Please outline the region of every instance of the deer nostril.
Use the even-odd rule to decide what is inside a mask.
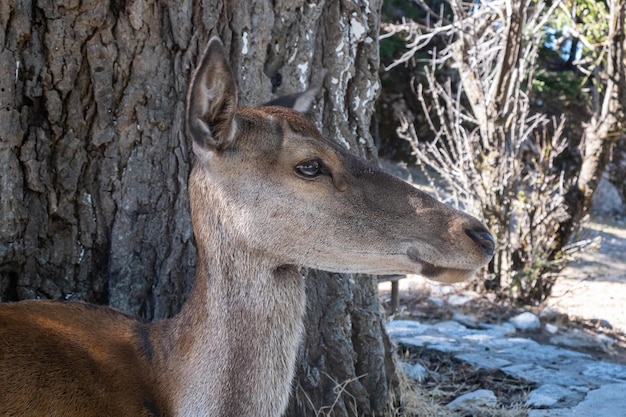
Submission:
[[[487,230],[483,229],[476,230],[465,230],[466,234],[478,245],[485,254],[489,256],[493,256],[495,251],[495,241],[493,237]]]

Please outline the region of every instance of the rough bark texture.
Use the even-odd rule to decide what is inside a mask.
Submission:
[[[219,35],[228,47],[244,104],[256,104],[324,82],[311,114],[323,133],[367,158],[375,154],[368,127],[378,89],[378,28],[381,0],[303,1],[278,0],[272,1],[184,0],[180,2],[76,0],[55,1],[5,0],[0,6],[0,278],[0,301],[34,298],[73,299],[106,304],[151,319],[170,316],[179,310],[193,278],[195,255],[188,205],[187,180],[192,155],[183,128],[184,95],[197,57],[211,35]],[[333,415],[374,414],[386,406],[393,367],[389,364],[373,280],[311,272],[308,281],[309,300],[308,335],[303,350],[289,415],[313,415],[315,410],[334,405]],[[346,387],[337,402],[338,385]]]
[[[602,88],[603,97],[593,110],[591,118],[584,126],[583,135],[580,146],[582,161],[580,172],[575,187],[570,190],[569,207],[571,218],[561,226],[561,239],[566,243],[577,230],[577,225],[582,224],[582,220],[591,210],[593,194],[597,187],[610,159],[611,151],[616,140],[624,137],[619,128],[623,130],[626,99],[626,72],[624,68],[626,43],[626,36],[624,32],[626,17],[626,3],[615,1],[608,2],[610,20],[608,25],[611,30],[607,44],[606,65],[604,69],[604,84],[598,83]]]
[[[609,178],[612,183],[617,189],[621,196],[622,200],[626,205],[626,139],[623,139],[617,142],[613,150],[612,161],[608,168]],[[625,211],[626,207],[624,207]]]

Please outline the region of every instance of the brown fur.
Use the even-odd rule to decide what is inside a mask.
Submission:
[[[463,280],[489,261],[493,252],[493,239],[476,219],[447,207],[405,183],[360,160],[323,137],[307,119],[294,111],[277,107],[238,108],[236,86],[219,40],[211,41],[192,79],[187,102],[188,133],[193,140],[197,159],[189,179],[192,219],[198,250],[198,262],[194,287],[181,312],[174,318],[149,324],[110,309],[86,305],[36,301],[0,305],[0,415],[35,416],[247,416],[278,417],[286,408],[298,345],[301,339],[305,306],[304,284],[298,265],[340,272],[379,273],[423,273],[444,282]],[[300,168],[311,161],[320,162],[320,175],[307,177]]]

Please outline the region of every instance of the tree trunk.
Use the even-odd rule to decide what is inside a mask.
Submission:
[[[612,164],[609,165],[609,179],[618,191],[625,205],[624,209],[626,209],[626,139],[623,138],[617,142],[613,150]]]
[[[527,22],[529,5],[519,0],[507,0],[493,10],[481,4],[482,14],[476,13],[467,2],[455,1],[449,2],[455,14],[455,22],[462,22],[464,30],[457,30],[458,37],[453,44],[452,56],[458,68],[460,82],[483,141],[477,151],[485,157],[485,166],[483,183],[491,187],[489,191],[478,190],[482,195],[482,210],[492,232],[498,239],[497,250],[488,268],[491,277],[483,282],[487,289],[507,288],[511,286],[511,272],[514,268],[511,256],[513,252],[510,223],[511,213],[511,192],[515,186],[513,181],[501,183],[500,177],[513,174],[515,169],[507,159],[519,138],[516,124],[521,123],[520,95],[522,76],[528,69],[529,60],[522,60],[524,26]],[[502,28],[494,32],[493,22],[501,17]],[[486,47],[494,44],[499,45],[496,49]],[[499,182],[503,186],[495,187]]]
[[[624,30],[626,19],[626,3],[615,0],[608,2],[609,14],[609,34],[607,42],[606,67],[602,76],[597,82],[596,88],[602,87],[601,101],[594,104],[591,120],[584,125],[583,135],[580,146],[582,160],[582,164],[577,182],[568,193],[568,208],[571,218],[561,225],[560,240],[562,244],[567,243],[578,230],[583,218],[590,212],[592,204],[592,197],[609,162],[612,148],[614,143],[624,136],[620,129],[626,121],[624,116],[626,100],[626,70],[624,70],[626,41]]]
[[[624,28],[626,17],[626,3],[620,1],[620,8],[621,18],[615,30],[616,36],[615,42],[621,42],[621,48],[616,53],[615,61],[619,72],[618,84],[619,98],[619,105],[621,112],[621,117],[620,122],[622,129],[621,134],[616,139],[615,147],[613,148],[612,163],[609,169],[609,179],[618,190],[626,206],[626,135],[624,135],[624,127],[626,123],[626,86],[626,36],[624,33]]]
[[[360,155],[371,158],[376,154],[368,127],[378,89],[378,31],[381,0],[295,1],[286,0],[238,2],[219,0],[185,0],[181,2],[76,0],[54,1],[4,0],[0,6],[0,223],[0,301],[36,298],[79,300],[106,304],[149,319],[171,316],[179,310],[193,278],[195,251],[189,213],[187,179],[191,162],[190,146],[183,130],[184,96],[197,56],[212,35],[219,35],[228,48],[244,104],[256,104],[304,89],[314,82],[324,84],[311,112],[322,132]],[[375,284],[371,277],[340,276],[311,271],[308,280],[309,308],[307,331],[289,415],[308,415],[334,404],[333,416],[379,413],[387,405],[393,373],[376,297]]]

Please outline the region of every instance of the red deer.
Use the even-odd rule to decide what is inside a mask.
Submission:
[[[194,73],[187,97],[187,132],[192,141],[196,159],[189,180],[191,211],[198,255],[195,283],[187,301],[176,317],[148,323],[109,308],[77,303],[30,301],[0,304],[0,416],[238,416],[279,417],[287,404],[305,312],[305,282],[298,269],[302,266],[332,271],[376,274],[417,273],[444,282],[461,281],[489,262],[494,252],[494,240],[479,220],[448,207],[406,183],[361,160],[326,138],[301,113],[277,106],[239,107],[237,86],[220,41],[211,40]]]

